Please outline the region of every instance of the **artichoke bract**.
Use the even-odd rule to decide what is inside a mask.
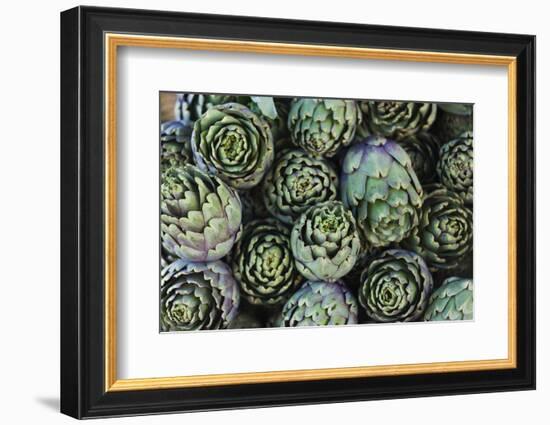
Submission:
[[[429,296],[433,288],[433,278],[424,260],[420,256],[413,252],[402,250],[387,250],[373,260],[361,276],[361,282],[359,290],[359,301],[370,318],[378,322],[406,322],[418,320],[423,314],[427,306]]]
[[[211,261],[221,259],[229,252],[240,235],[242,213],[240,200],[238,194],[217,177],[208,175],[193,165],[187,165],[182,168],[171,168],[163,176],[161,187],[161,236],[163,248],[171,255],[189,261]]]
[[[287,224],[291,224],[306,210],[313,205],[337,198],[338,184],[338,177],[332,166],[325,160],[321,158],[313,158],[309,156],[301,149],[288,149],[277,157],[273,166],[266,176],[262,187],[265,204],[269,212],[276,218]]]
[[[236,103],[228,103],[210,108],[195,122],[191,139],[192,148],[196,164],[203,170],[219,177],[232,187],[238,189],[249,189],[259,183],[273,162],[274,148],[271,131],[268,124],[246,107]]]
[[[349,210],[345,209],[342,203],[338,201],[329,201],[309,208],[298,220],[291,231],[291,247],[297,269],[306,279],[332,282],[339,279],[348,273],[353,267],[361,252],[361,244],[354,217]]]
[[[420,215],[419,226],[413,230],[410,236],[400,243],[403,248],[414,251],[424,258],[432,271],[454,269],[461,265],[466,257],[473,251],[473,223],[472,212],[467,208],[459,195],[449,190],[443,185],[434,183],[425,187],[426,193]]]
[[[428,307],[424,315],[424,320],[429,321],[460,320],[473,320],[473,280],[457,277],[450,277],[443,282],[442,286],[433,293],[430,298]]]
[[[351,210],[357,222],[358,227],[368,244],[374,247],[384,247],[392,243],[396,243],[407,237],[418,224],[418,215],[422,202],[422,188],[414,171],[409,156],[397,142],[379,136],[371,136],[366,139],[353,145],[348,149],[343,162],[340,185],[341,189],[341,198],[345,206]]]
[[[388,137],[397,140],[417,133],[421,131],[426,131],[430,129],[434,122],[437,114],[437,106],[432,103],[400,102],[392,101],[361,101],[360,106],[363,114],[363,119],[365,131],[369,134]]]
[[[284,305],[278,326],[286,327],[309,326],[339,325],[358,324],[358,304],[354,295],[348,290],[344,284],[338,281],[334,282],[308,281],[301,286]]]
[[[180,168],[187,164],[192,163],[193,157],[190,143],[190,139],[192,128],[179,121],[170,121],[162,124],[160,137],[161,143],[161,151],[160,168],[161,174],[173,167]]]
[[[436,167],[439,155],[440,144],[436,137],[428,133],[422,132],[417,134],[405,137],[399,143],[410,157],[413,169],[422,185],[433,182],[436,176]]]
[[[243,298],[253,305],[268,307],[282,304],[298,286],[302,279],[295,266],[290,246],[290,239],[289,230],[274,219],[265,219],[250,222],[246,225],[241,238],[235,247],[232,259],[232,267],[233,273],[240,286]]]
[[[316,156],[333,157],[341,147],[349,145],[354,139],[357,127],[361,121],[361,113],[355,101],[349,100],[300,98],[292,101],[288,117],[288,125],[293,143],[312,155]]]
[[[187,124],[192,124],[204,114],[207,110],[216,105],[231,102],[235,97],[231,95],[209,95],[186,93],[180,93],[176,95],[176,99],[174,107],[174,118]]]
[[[437,172],[441,181],[446,187],[455,192],[469,205],[473,204],[473,168],[474,164],[473,155],[473,136],[472,132],[464,132],[459,137],[444,144],[440,150],[440,157],[437,166]]]
[[[227,328],[238,312],[240,297],[239,290],[228,266],[223,261],[214,261],[206,263],[190,263],[182,260],[178,260],[162,271],[160,303],[160,315],[161,331],[174,331],[206,330]]]

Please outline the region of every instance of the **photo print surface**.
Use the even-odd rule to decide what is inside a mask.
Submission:
[[[161,332],[442,321],[473,320],[473,105],[395,100],[277,97],[246,95],[160,92],[160,240],[159,319]]]

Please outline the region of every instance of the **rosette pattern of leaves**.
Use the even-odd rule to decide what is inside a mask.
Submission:
[[[370,318],[378,322],[405,322],[418,320],[423,314],[427,306],[429,296],[433,288],[433,278],[423,258],[413,252],[402,250],[386,250],[378,257],[373,260],[361,276],[361,284],[359,290],[359,301]]]
[[[284,327],[311,326],[338,325],[358,324],[358,304],[354,295],[348,290],[344,284],[338,281],[334,282],[308,281],[301,286],[284,305],[281,318],[277,325]]]
[[[290,231],[274,219],[265,219],[250,222],[245,226],[242,237],[236,245],[232,259],[232,267],[233,273],[240,286],[243,298],[251,304],[266,307],[280,305],[287,299],[300,283],[302,279],[295,266],[290,246]]]
[[[333,282],[347,274],[353,267],[361,252],[361,244],[354,217],[344,206],[340,201],[329,201],[310,207],[298,220],[291,231],[291,247],[297,269],[306,279]]]
[[[321,158],[313,158],[301,149],[288,149],[276,158],[273,166],[266,176],[263,183],[263,193],[264,201],[268,211],[276,218],[287,224],[291,224],[306,210],[311,206],[330,200],[335,200],[338,195],[338,177],[332,166],[325,160]]]
[[[195,122],[191,140],[193,152],[196,164],[205,171],[218,176],[228,184],[237,189],[248,189],[258,184],[268,170],[272,163],[274,154],[274,146],[269,125],[246,107],[236,103],[228,103],[210,108]]]
[[[340,148],[348,145],[353,141],[357,127],[361,121],[361,113],[356,102],[351,100],[299,98],[292,101],[288,117],[288,125],[293,143],[312,155],[316,156],[333,157]]]
[[[413,230],[410,236],[400,243],[403,248],[414,251],[425,259],[432,271],[454,269],[464,263],[465,258],[470,254],[473,248],[473,223],[472,212],[467,208],[459,195],[449,190],[441,184],[433,184],[425,186],[426,194],[420,215],[419,226]]]
[[[392,243],[396,243],[407,237],[418,224],[418,213],[422,204],[422,188],[412,167],[411,161],[404,149],[392,140],[377,136],[372,136],[351,146],[345,155],[342,167],[340,187],[341,191],[340,196],[345,206],[351,210],[357,222],[358,227],[368,244],[374,247],[384,247]]]
[[[470,279],[466,279],[458,277],[450,277],[444,281],[443,285],[432,294],[430,298],[428,307],[424,315],[424,320],[429,321],[458,320],[473,320],[473,281]]]
[[[426,131],[430,129],[434,122],[437,114],[437,106],[432,103],[400,102],[392,101],[362,101],[360,105],[363,115],[364,126],[368,134],[378,135],[388,137],[397,140],[417,133],[421,131]]]
[[[404,138],[398,142],[410,157],[413,169],[422,185],[433,182],[436,176],[436,167],[439,155],[440,144],[436,137],[428,133],[422,132]]]
[[[179,259],[163,270],[162,275],[160,304],[161,331],[183,331],[226,328],[237,315],[240,299],[239,289],[232,275],[229,267],[222,261],[214,261],[206,263],[190,263]]]
[[[161,233],[162,245],[166,252],[176,257],[190,261],[211,261],[221,259],[229,252],[240,235],[241,229],[241,204],[238,194],[217,177],[208,175],[193,165],[187,165],[180,169],[171,168],[163,176],[161,187]]]
[[[470,132],[463,132],[459,137],[444,144],[440,150],[440,157],[437,166],[437,172],[441,181],[446,187],[455,192],[469,205],[473,204],[473,134]]]
[[[175,119],[181,121],[186,124],[192,124],[204,114],[210,108],[217,105],[230,102],[234,100],[234,96],[230,95],[210,95],[180,93],[176,95],[176,99],[174,107],[174,113]]]

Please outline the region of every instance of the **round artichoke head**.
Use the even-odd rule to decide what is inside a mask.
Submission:
[[[180,169],[171,168],[163,175],[161,185],[161,233],[162,245],[166,252],[176,257],[190,261],[211,261],[221,259],[229,252],[240,235],[241,229],[241,204],[238,194],[217,177],[210,176],[194,166],[187,165]]]
[[[414,321],[422,317],[427,305],[429,296],[433,288],[433,281],[432,276],[424,260],[420,256],[413,252],[402,250],[386,250],[378,257],[372,261],[361,277],[361,284],[359,290],[359,300],[369,317],[378,322],[405,322]]]
[[[299,98],[292,101],[288,117],[288,127],[290,131],[293,143],[315,156],[333,157],[341,147],[349,145],[353,141],[357,127],[361,121],[361,113],[356,102],[351,100]]]
[[[298,220],[291,231],[291,246],[297,269],[306,279],[333,282],[347,274],[353,267],[361,252],[361,244],[354,217],[343,205],[340,201],[329,201],[309,208]]]
[[[461,266],[466,257],[473,251],[473,223],[472,212],[464,204],[463,200],[456,194],[440,184],[432,184],[425,187],[426,193],[420,215],[419,226],[413,230],[410,236],[400,243],[403,248],[414,251],[425,259],[432,272],[440,270],[451,270]]]
[[[207,110],[216,105],[231,102],[235,97],[231,95],[210,95],[186,93],[180,93],[176,95],[176,99],[174,107],[174,113],[175,119],[183,122],[186,124],[192,124],[206,112]]]
[[[443,285],[432,294],[430,298],[428,307],[424,315],[424,320],[429,321],[460,320],[473,320],[473,281],[470,279],[466,279],[458,277],[450,277],[444,281]]]
[[[162,271],[160,303],[160,313],[161,331],[174,331],[207,330],[226,328],[237,315],[240,299],[239,290],[228,266],[221,261],[214,261],[206,263],[191,263],[181,260],[177,260]]]
[[[301,286],[284,305],[279,325],[283,327],[339,325],[358,324],[358,304],[356,298],[346,287],[343,283],[338,281],[334,282],[308,281]]]
[[[421,131],[426,131],[430,129],[434,122],[437,114],[437,104],[427,103],[386,101],[363,101],[359,104],[364,115],[363,116],[365,131],[370,134],[388,137],[397,140],[417,133]]]
[[[237,243],[232,256],[232,265],[233,273],[240,286],[242,295],[250,304],[267,307],[282,304],[298,286],[302,279],[295,266],[290,246],[289,230],[274,219],[254,220],[246,225],[241,240]]]
[[[474,164],[473,155],[473,136],[472,132],[463,132],[459,137],[444,144],[440,150],[440,157],[437,166],[437,172],[441,181],[446,187],[455,192],[463,199],[466,204],[473,205],[473,168]]]
[[[356,220],[358,227],[368,244],[377,247],[387,246],[392,243],[396,243],[407,237],[418,224],[418,215],[422,202],[422,188],[412,167],[411,161],[404,149],[395,142],[383,137],[372,136],[355,144],[349,148],[344,158],[340,183],[341,191],[340,195],[345,206],[351,210]]]
[[[436,176],[436,166],[439,156],[440,144],[436,137],[428,133],[422,132],[417,134],[405,137],[399,143],[410,157],[413,169],[422,185],[433,182]]]
[[[249,189],[259,183],[271,165],[274,157],[274,147],[271,132],[269,125],[246,107],[236,103],[228,103],[210,108],[195,122],[191,140],[193,152],[196,164],[202,169],[218,176],[228,184],[237,189]]]
[[[311,206],[337,198],[338,178],[334,169],[327,161],[321,158],[313,158],[309,156],[302,149],[290,149],[284,151],[277,157],[273,166],[267,174],[262,187],[265,204],[269,212],[276,218],[287,224],[291,224],[305,211]]]

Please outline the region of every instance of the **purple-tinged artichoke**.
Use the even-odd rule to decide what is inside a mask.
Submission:
[[[292,101],[288,117],[288,127],[290,131],[293,143],[314,156],[333,157],[339,149],[350,144],[354,139],[356,130],[361,121],[361,112],[356,102],[351,100],[300,98]]]
[[[437,166],[437,172],[441,182],[449,189],[457,193],[464,201],[468,205],[473,205],[473,169],[474,165],[473,152],[473,134],[470,132],[465,132],[457,138],[446,143],[440,148],[440,157]]]
[[[214,261],[206,263],[190,263],[179,259],[163,270],[162,275],[160,303],[160,315],[161,331],[165,332],[174,331],[207,330],[227,328],[237,314],[240,300],[239,290],[228,266],[223,261]]]
[[[196,164],[203,170],[219,177],[232,187],[238,189],[248,189],[258,184],[271,166],[274,155],[274,147],[270,128],[266,122],[244,106],[236,103],[228,103],[210,108],[195,122],[191,140],[192,148]]]
[[[356,220],[357,225],[368,245],[375,247],[383,247],[398,242],[407,237],[418,224],[418,216],[422,203],[422,188],[413,169],[409,156],[399,144],[383,137],[372,136],[349,147],[343,162],[340,184],[341,190],[341,198],[345,206],[351,210]]]
[[[372,261],[361,277],[361,285],[359,289],[359,301],[370,318],[378,322],[404,322],[415,321],[422,317],[427,306],[428,300],[433,288],[433,278],[423,258],[413,252],[402,250],[387,250]]]
[[[242,211],[241,204],[238,194],[217,177],[208,175],[193,165],[187,165],[180,169],[171,168],[163,176],[161,184],[161,231],[162,245],[167,253],[179,258],[190,261],[211,261],[220,259],[229,253],[234,244],[240,236]]]
[[[341,201],[329,201],[310,207],[296,222],[291,233],[291,247],[297,269],[306,279],[333,282],[343,277],[352,269],[361,252],[361,244],[354,217],[349,210],[345,209]]]
[[[444,281],[441,287],[432,293],[430,298],[428,307],[424,315],[424,321],[430,321],[461,320],[473,320],[473,280],[457,277],[450,277]]]
[[[427,103],[384,101],[362,101],[360,105],[363,115],[364,128],[363,133],[374,135],[387,137],[396,140],[430,129],[434,122],[437,114],[437,104]]]
[[[250,222],[245,227],[243,233],[232,254],[232,267],[235,278],[239,284],[243,298],[253,305],[267,307],[281,305],[288,298],[301,282],[302,278],[296,268],[290,245],[290,233],[288,229],[274,219],[265,219]]]
[[[332,166],[325,160],[321,158],[313,158],[309,156],[301,149],[291,149],[282,152],[276,159],[274,164],[266,176],[262,186],[263,197],[268,211],[276,218],[287,224],[291,224],[305,211],[311,206],[327,201],[336,199],[338,190],[338,177]]]
[[[276,322],[277,326],[287,327],[308,326],[343,325],[355,324],[358,323],[358,304],[356,298],[346,287],[343,283],[338,281],[334,282],[308,281],[301,286],[284,305],[280,321]]]
[[[456,270],[465,263],[473,248],[473,221],[472,212],[467,208],[459,195],[451,191],[441,184],[432,184],[425,186],[426,193],[420,215],[419,226],[412,231],[409,237],[400,242],[402,247],[415,252],[424,258],[432,272],[452,270]]]

